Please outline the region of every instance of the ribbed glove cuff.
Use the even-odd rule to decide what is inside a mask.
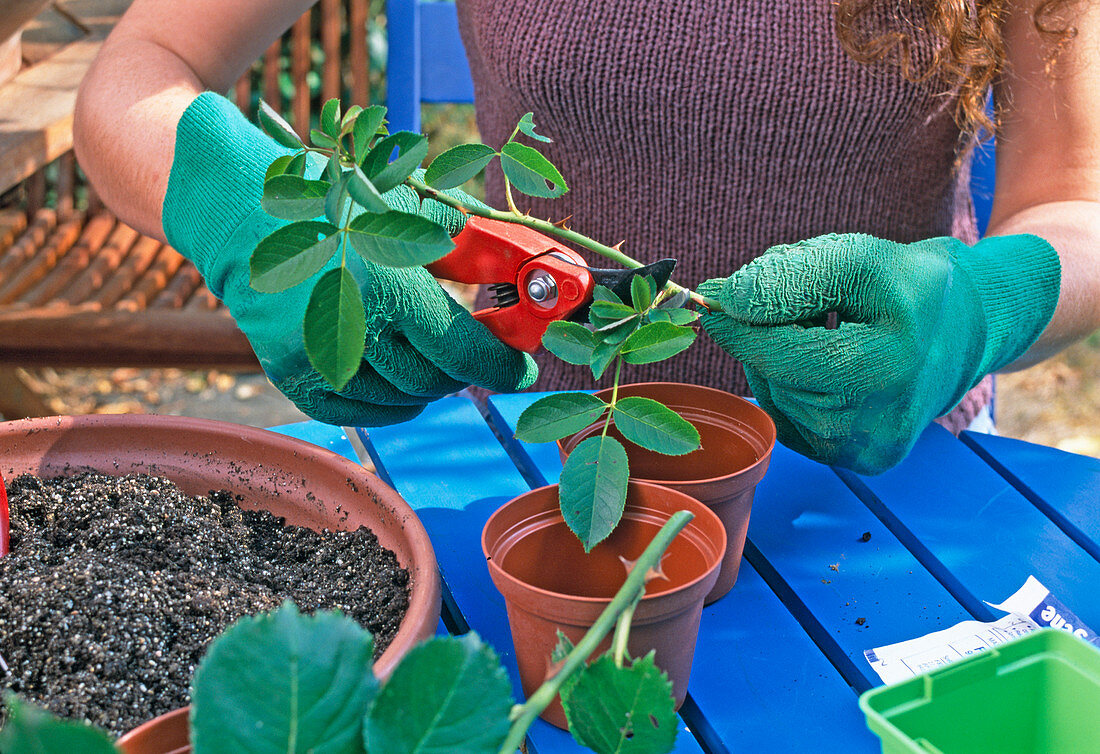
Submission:
[[[957,260],[958,266],[965,271],[977,290],[987,322],[986,343],[979,375],[997,371],[1023,354],[1040,336],[1052,317],[1059,297],[1061,270],[1058,254],[1050,244],[1036,235],[1016,235],[987,237],[969,249],[961,250]]]
[[[278,156],[289,153],[247,120],[234,104],[218,94],[207,92],[198,96],[185,111],[177,127],[174,157],[162,212],[162,223],[168,241],[183,255],[193,261],[214,294],[221,298],[224,281],[219,274],[212,275],[215,261],[238,226],[258,208],[263,189],[263,178],[270,163]],[[223,273],[233,266],[219,259],[218,267]]]

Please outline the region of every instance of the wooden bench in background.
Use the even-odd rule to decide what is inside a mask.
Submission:
[[[108,212],[83,180],[72,153],[72,112],[79,83],[106,35],[128,5],[130,0],[57,0],[24,32],[24,70],[0,89],[0,413],[6,418],[52,413],[31,388],[25,369],[37,367],[209,367],[259,370],[254,353],[222,305],[206,290],[196,269],[172,248],[137,233]],[[372,98],[367,38],[371,0],[320,0],[237,84],[231,96],[253,118],[259,94],[303,132],[325,98],[342,97],[347,103],[367,104]]]

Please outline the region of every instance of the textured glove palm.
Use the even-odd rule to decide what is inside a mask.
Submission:
[[[287,222],[268,216],[260,207],[264,173],[273,159],[287,152],[249,123],[228,100],[208,92],[191,103],[177,127],[176,149],[163,211],[163,226],[169,242],[198,267],[211,291],[226,304],[272,382],[307,415],[331,424],[372,426],[402,421],[417,415],[428,402],[472,384],[498,391],[511,391],[530,386],[538,372],[529,356],[503,345],[457,303],[421,268],[388,269],[354,259],[354,272],[360,284],[367,320],[367,339],[361,366],[348,384],[336,393],[310,365],[304,349],[302,322],[312,285],[334,262],[305,283],[277,294],[259,293],[250,287],[249,258],[258,241]],[[457,235],[464,223],[463,214],[436,202],[421,202],[414,192],[402,185],[383,197],[393,209],[425,215]]]
[[[721,347],[742,361],[753,395],[775,420],[781,442],[806,456],[866,473],[878,473],[900,462],[932,419],[949,411],[983,376],[1013,361],[1037,339],[1052,315],[1058,296],[1061,269],[1056,252],[1042,239],[1026,235],[987,238],[971,248],[954,238],[936,238],[905,245],[864,235],[823,235],[797,244],[772,248],[729,278],[706,281],[698,291],[719,301],[725,311],[704,316],[702,326]],[[840,327],[827,330],[823,325],[828,312],[837,312]]]

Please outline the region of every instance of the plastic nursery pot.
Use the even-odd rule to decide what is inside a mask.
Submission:
[[[225,489],[237,494],[243,507],[267,510],[293,524],[319,529],[349,530],[366,525],[410,573],[410,605],[396,636],[374,665],[375,674],[386,678],[409,648],[434,634],[440,613],[441,590],[434,550],[417,515],[397,493],[356,463],[310,443],[260,429],[221,422],[180,417],[133,415],[99,415],[34,419],[0,423],[0,472],[8,481],[25,472],[45,477],[69,475],[88,469],[110,474],[144,473],[168,478],[189,494],[207,494],[210,490]],[[180,747],[132,748],[130,742],[150,738],[137,735],[145,725],[119,739],[125,752],[171,752]]]
[[[704,599],[717,577],[726,539],[723,524],[711,510],[683,493],[647,483],[630,482],[624,518],[612,534],[587,554],[560,514],[557,486],[548,486],[526,493],[504,505],[489,518],[482,532],[482,545],[492,580],[505,599],[524,695],[529,696],[546,679],[558,629],[576,644],[601,613],[627,577],[621,558],[635,561],[663,525],[677,510],[689,510],[695,517],[668,547],[661,567],[668,578],[651,580],[634,616],[628,647],[631,657],[641,657],[653,649],[657,665],[667,672],[672,682],[677,709],[685,697]],[[542,718],[563,729],[567,723],[560,701],[556,699],[542,714]],[[595,654],[604,652],[611,645],[609,635]]]
[[[668,456],[644,449],[624,439],[611,423],[609,434],[622,442],[627,452],[631,479],[659,484],[685,493],[709,506],[721,518],[726,530],[728,543],[718,579],[704,602],[710,604],[726,594],[735,583],[747,534],[752,503],[756,486],[765,474],[776,439],[776,429],[773,421],[762,409],[745,399],[717,389],[687,384],[654,382],[622,385],[617,392],[619,397],[636,396],[654,399],[671,408],[696,427],[700,434],[702,448],[683,456]],[[557,442],[563,460],[582,441],[602,430],[602,421]],[[599,397],[610,402],[611,389],[595,393]]]
[[[1100,650],[1062,630],[1045,629],[989,649],[922,676],[865,692],[859,699],[870,729],[881,738],[883,754],[1045,754],[1051,752],[1100,752]]]
[[[174,710],[147,722],[122,736],[116,743],[116,747],[124,754],[189,754],[191,750],[189,739],[189,707]]]

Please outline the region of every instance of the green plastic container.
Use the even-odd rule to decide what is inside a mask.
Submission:
[[[1063,631],[1046,628],[925,675],[893,685],[866,691],[859,699],[870,729],[881,738],[883,754],[1089,754],[1100,753],[1100,650]]]

